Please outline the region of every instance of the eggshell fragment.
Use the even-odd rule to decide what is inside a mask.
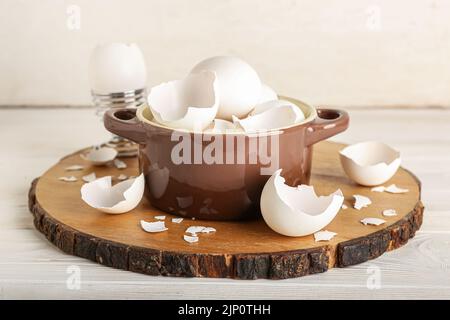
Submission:
[[[106,176],[91,182],[84,184],[81,189],[81,195],[83,200],[92,207],[101,211],[112,214],[118,214],[127,212],[133,209],[138,205],[142,198],[144,190],[144,177],[142,173],[136,178],[124,181],[112,186],[112,176]]]
[[[104,147],[94,147],[85,154],[81,154],[81,157],[85,160],[91,163],[92,165],[99,166],[105,165],[115,159],[118,153],[114,148]]]
[[[409,189],[405,189],[397,187],[395,184],[393,184],[385,188],[385,191],[391,193],[399,194],[401,193],[405,193],[409,192]]]
[[[372,218],[368,217],[370,218],[365,218],[359,221],[363,224],[366,225],[373,225],[377,226],[385,223],[386,221],[382,219],[376,218]]]
[[[236,57],[224,56],[216,56],[204,60],[199,63],[192,69],[191,74],[195,74],[206,70],[215,73],[217,77],[217,82],[218,98],[220,105],[216,117],[227,120],[231,120],[233,115],[240,117],[244,116],[258,103],[261,96],[261,82],[259,76],[253,68],[243,60]]]
[[[277,94],[276,93],[272,88],[265,84],[262,84],[261,90],[261,94],[258,104],[261,104],[268,101],[277,100],[278,98]]]
[[[199,240],[198,236],[194,236],[184,235],[183,237],[186,242],[191,243],[195,243],[199,241]]]
[[[378,187],[373,187],[371,190],[371,191],[376,192],[380,192],[380,193],[385,191],[385,187],[383,186],[376,186]]]
[[[216,229],[212,227],[207,227],[203,228],[201,232],[204,233],[212,233],[216,232]]]
[[[169,229],[165,226],[165,222],[163,221],[151,222],[147,222],[143,220],[140,221],[141,226],[146,232],[153,233],[162,232],[167,230]]]
[[[348,206],[344,204],[343,203],[341,207],[343,210],[348,209]]]
[[[337,233],[325,230],[323,231],[319,231],[315,233],[314,232],[314,236],[315,242],[324,241],[328,241],[332,239],[333,237],[337,235]]]
[[[372,203],[370,199],[368,197],[360,195],[353,195],[354,199],[355,199],[354,208],[358,210],[360,210],[365,207],[367,207]]]
[[[165,220],[166,216],[164,215],[160,215],[153,217],[158,220]]]
[[[206,228],[203,226],[191,226],[186,229],[185,233],[189,233],[193,235],[197,235],[195,234],[200,233]]]
[[[263,218],[270,228],[279,233],[288,236],[304,236],[318,231],[330,223],[334,218],[343,204],[344,197],[340,189],[328,196],[317,196],[312,186],[302,185],[295,187],[291,187],[285,184],[285,180],[280,174],[282,169],[278,169],[266,183],[262,192],[260,205]]]
[[[121,181],[128,179],[127,178],[129,177],[125,176],[127,175],[121,174],[116,178]]]
[[[210,125],[214,119],[217,113],[219,104],[216,80],[216,76],[213,72],[205,71],[197,74],[190,74],[185,79],[173,81],[161,84],[152,88],[148,96],[148,103],[155,120],[159,123],[171,128],[201,131]]]
[[[62,176],[62,177],[57,178],[61,181],[68,182],[76,182],[77,180],[77,178],[73,176],[69,176],[69,177]]]
[[[387,210],[383,210],[382,215],[388,217],[397,216],[397,213],[395,209],[385,209]]]
[[[249,116],[243,119],[239,119],[233,115],[233,122],[238,126],[242,128],[247,132],[251,132],[261,130],[266,130],[277,129],[293,125],[305,119],[303,112],[297,106],[290,102],[282,100],[274,100],[256,106],[252,111]]]
[[[123,169],[127,168],[127,164],[124,162],[118,159],[114,159],[114,166],[118,169]]]
[[[172,220],[170,220],[174,223],[177,223],[178,224],[182,222],[183,220],[183,218],[172,218]]]
[[[82,177],[82,179],[83,181],[88,183],[93,181],[96,180],[96,176],[95,172],[93,172],[89,174]]]
[[[64,169],[67,171],[79,171],[84,169],[84,166],[80,165],[71,165],[73,166],[69,166]]]
[[[341,164],[345,172],[351,179],[360,184],[366,186],[373,186],[382,184],[394,176],[399,167],[401,162],[400,153],[382,142],[370,141],[355,144],[347,147],[340,151],[340,156]]]

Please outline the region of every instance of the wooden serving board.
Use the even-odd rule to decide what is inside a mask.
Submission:
[[[224,277],[242,279],[256,279],[260,278],[283,279],[323,272],[334,267],[344,267],[364,262],[403,245],[412,237],[421,225],[424,208],[420,200],[420,181],[410,172],[401,168],[386,185],[394,183],[398,186],[410,190],[407,194],[374,193],[369,188],[356,185],[347,178],[341,169],[338,152],[345,145],[329,142],[321,142],[315,146],[311,183],[319,194],[329,194],[339,188],[343,191],[348,209],[341,210],[336,217],[325,229],[339,233],[329,242],[315,242],[313,235],[294,238],[280,235],[272,231],[262,219],[242,222],[205,221],[186,219],[180,224],[170,222],[174,216],[154,209],[145,198],[138,207],[131,212],[119,215],[109,215],[95,210],[81,200],[80,189],[83,183],[81,177],[94,171],[98,177],[109,175],[116,177],[120,174],[138,175],[138,158],[123,159],[129,166],[121,171],[113,167],[90,167],[80,156],[80,151],[66,157],[33,182],[29,194],[29,207],[33,215],[36,228],[46,236],[48,240],[67,253],[85,258],[107,266],[153,275],[200,277]],[[211,234],[200,234],[198,243],[190,244],[183,240],[184,231],[191,225],[212,226],[218,231]],[[144,232],[140,226],[140,220],[155,221],[154,215],[165,215],[168,231],[152,234]],[[367,195],[373,203],[360,211],[353,209],[353,194]],[[366,217],[377,217],[388,221],[379,226],[365,226],[359,222]],[[384,218],[381,212],[385,209],[397,209],[398,216]],[[64,169],[77,163],[85,166],[84,170],[69,172]],[[61,182],[58,177],[73,175],[79,178],[77,182]]]

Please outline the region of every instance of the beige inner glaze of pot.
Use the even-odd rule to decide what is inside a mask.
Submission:
[[[286,100],[292,103],[302,110],[305,116],[304,120],[298,123],[296,123],[290,126],[268,130],[265,132],[272,133],[278,132],[282,130],[303,125],[312,121],[317,117],[317,112],[314,107],[303,102],[289,97],[279,96],[279,100]],[[154,118],[148,105],[144,104],[138,108],[136,114],[138,119],[143,122],[151,125],[169,130],[173,130],[191,133],[205,133],[203,132],[198,132],[190,130],[182,129],[176,129],[165,126],[154,121]],[[222,132],[219,134],[231,134],[235,135],[240,134],[246,135],[251,133],[243,131],[228,131],[226,132]]]

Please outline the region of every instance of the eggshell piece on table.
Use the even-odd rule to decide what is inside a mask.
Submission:
[[[295,187],[291,187],[285,184],[285,180],[280,174],[282,169],[278,169],[271,177],[264,186],[261,197],[261,210],[264,220],[271,229],[278,233],[288,236],[305,236],[316,232],[322,229],[332,221],[342,206],[344,199],[343,193],[339,190],[327,196],[317,196],[312,186],[302,185]]]
[[[354,199],[355,199],[354,206],[355,209],[360,210],[365,207],[367,207],[372,203],[370,199],[368,197],[360,195],[353,195]]]
[[[315,233],[314,232],[314,236],[315,242],[324,241],[328,241],[332,239],[333,237],[337,235],[337,233],[325,230],[323,231],[319,231]]]
[[[216,75],[213,72],[205,71],[198,73],[188,75],[185,79],[167,82],[151,88],[148,98],[148,104],[156,122],[171,128],[201,131],[208,127],[217,115],[219,104]]]
[[[351,179],[359,184],[366,186],[375,186],[384,183],[394,176],[398,169],[401,163],[400,153],[383,143],[375,141],[370,141],[351,145],[345,148],[340,151],[340,158],[342,166],[345,172]]]
[[[409,189],[400,188],[398,187],[394,184],[391,185],[385,188],[385,192],[397,194],[405,193],[409,192]]]
[[[261,82],[259,77],[255,70],[247,63],[240,58],[228,56],[216,56],[204,60],[199,63],[192,69],[191,74],[195,74],[207,70],[215,73],[217,77],[220,106],[217,115],[218,119],[231,120],[233,115],[240,117],[245,116],[259,101],[261,97]]]
[[[143,230],[147,232],[152,233],[162,232],[167,230],[169,229],[165,226],[165,222],[163,221],[149,222],[142,220],[141,219],[140,223]]]
[[[87,183],[91,182],[97,179],[95,172],[93,172],[89,174],[82,177],[82,180]]]
[[[118,214],[130,211],[138,205],[142,198],[144,191],[144,175],[142,174],[133,179],[129,179],[112,186],[112,176],[106,176],[91,182],[84,184],[81,189],[82,200],[90,206],[100,211],[112,214]]]
[[[91,149],[86,153],[80,155],[82,158],[90,163],[95,166],[100,166],[105,165],[113,161],[116,157],[118,153],[114,148],[106,147],[95,147]]]
[[[359,221],[363,224],[366,225],[373,225],[377,226],[385,223],[386,221],[382,219],[369,217],[370,218],[365,218]]]

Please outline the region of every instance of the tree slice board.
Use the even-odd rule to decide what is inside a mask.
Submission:
[[[313,235],[301,237],[288,237],[277,234],[268,227],[262,219],[251,221],[231,222],[184,219],[180,224],[170,222],[173,215],[154,209],[147,200],[143,199],[139,206],[131,212],[119,215],[109,215],[91,208],[81,200],[80,189],[83,183],[81,177],[92,172],[99,176],[138,175],[138,158],[123,159],[129,166],[125,169],[119,170],[113,166],[101,167],[90,167],[79,155],[82,150],[64,158],[33,182],[29,194],[29,207],[33,215],[36,228],[46,236],[48,240],[67,253],[85,258],[107,266],[152,275],[254,279],[262,278],[283,279],[323,272],[334,267],[344,267],[364,262],[403,245],[412,237],[421,225],[424,208],[420,200],[420,182],[412,173],[402,168],[385,185],[394,183],[400,187],[410,189],[407,194],[374,193],[370,188],[357,185],[350,181],[341,169],[338,151],[345,145],[329,142],[321,142],[315,146],[311,183],[319,194],[330,194],[339,188],[343,191],[348,209],[341,210],[336,218],[324,229],[338,233],[331,241],[315,243]],[[191,225],[213,226],[218,232],[199,235],[199,242],[190,244],[183,240],[184,231]],[[155,215],[165,215],[168,231],[152,234],[144,232],[140,226],[140,220],[153,221]],[[365,195],[371,198],[373,204],[359,211],[353,208],[353,194]],[[377,217],[388,221],[379,226],[364,225],[359,221],[366,217]],[[383,209],[395,209],[399,215],[392,217],[382,217]],[[86,166],[80,171],[66,171],[65,167],[80,164]],[[58,177],[72,175],[79,179],[75,182],[60,181]]]

